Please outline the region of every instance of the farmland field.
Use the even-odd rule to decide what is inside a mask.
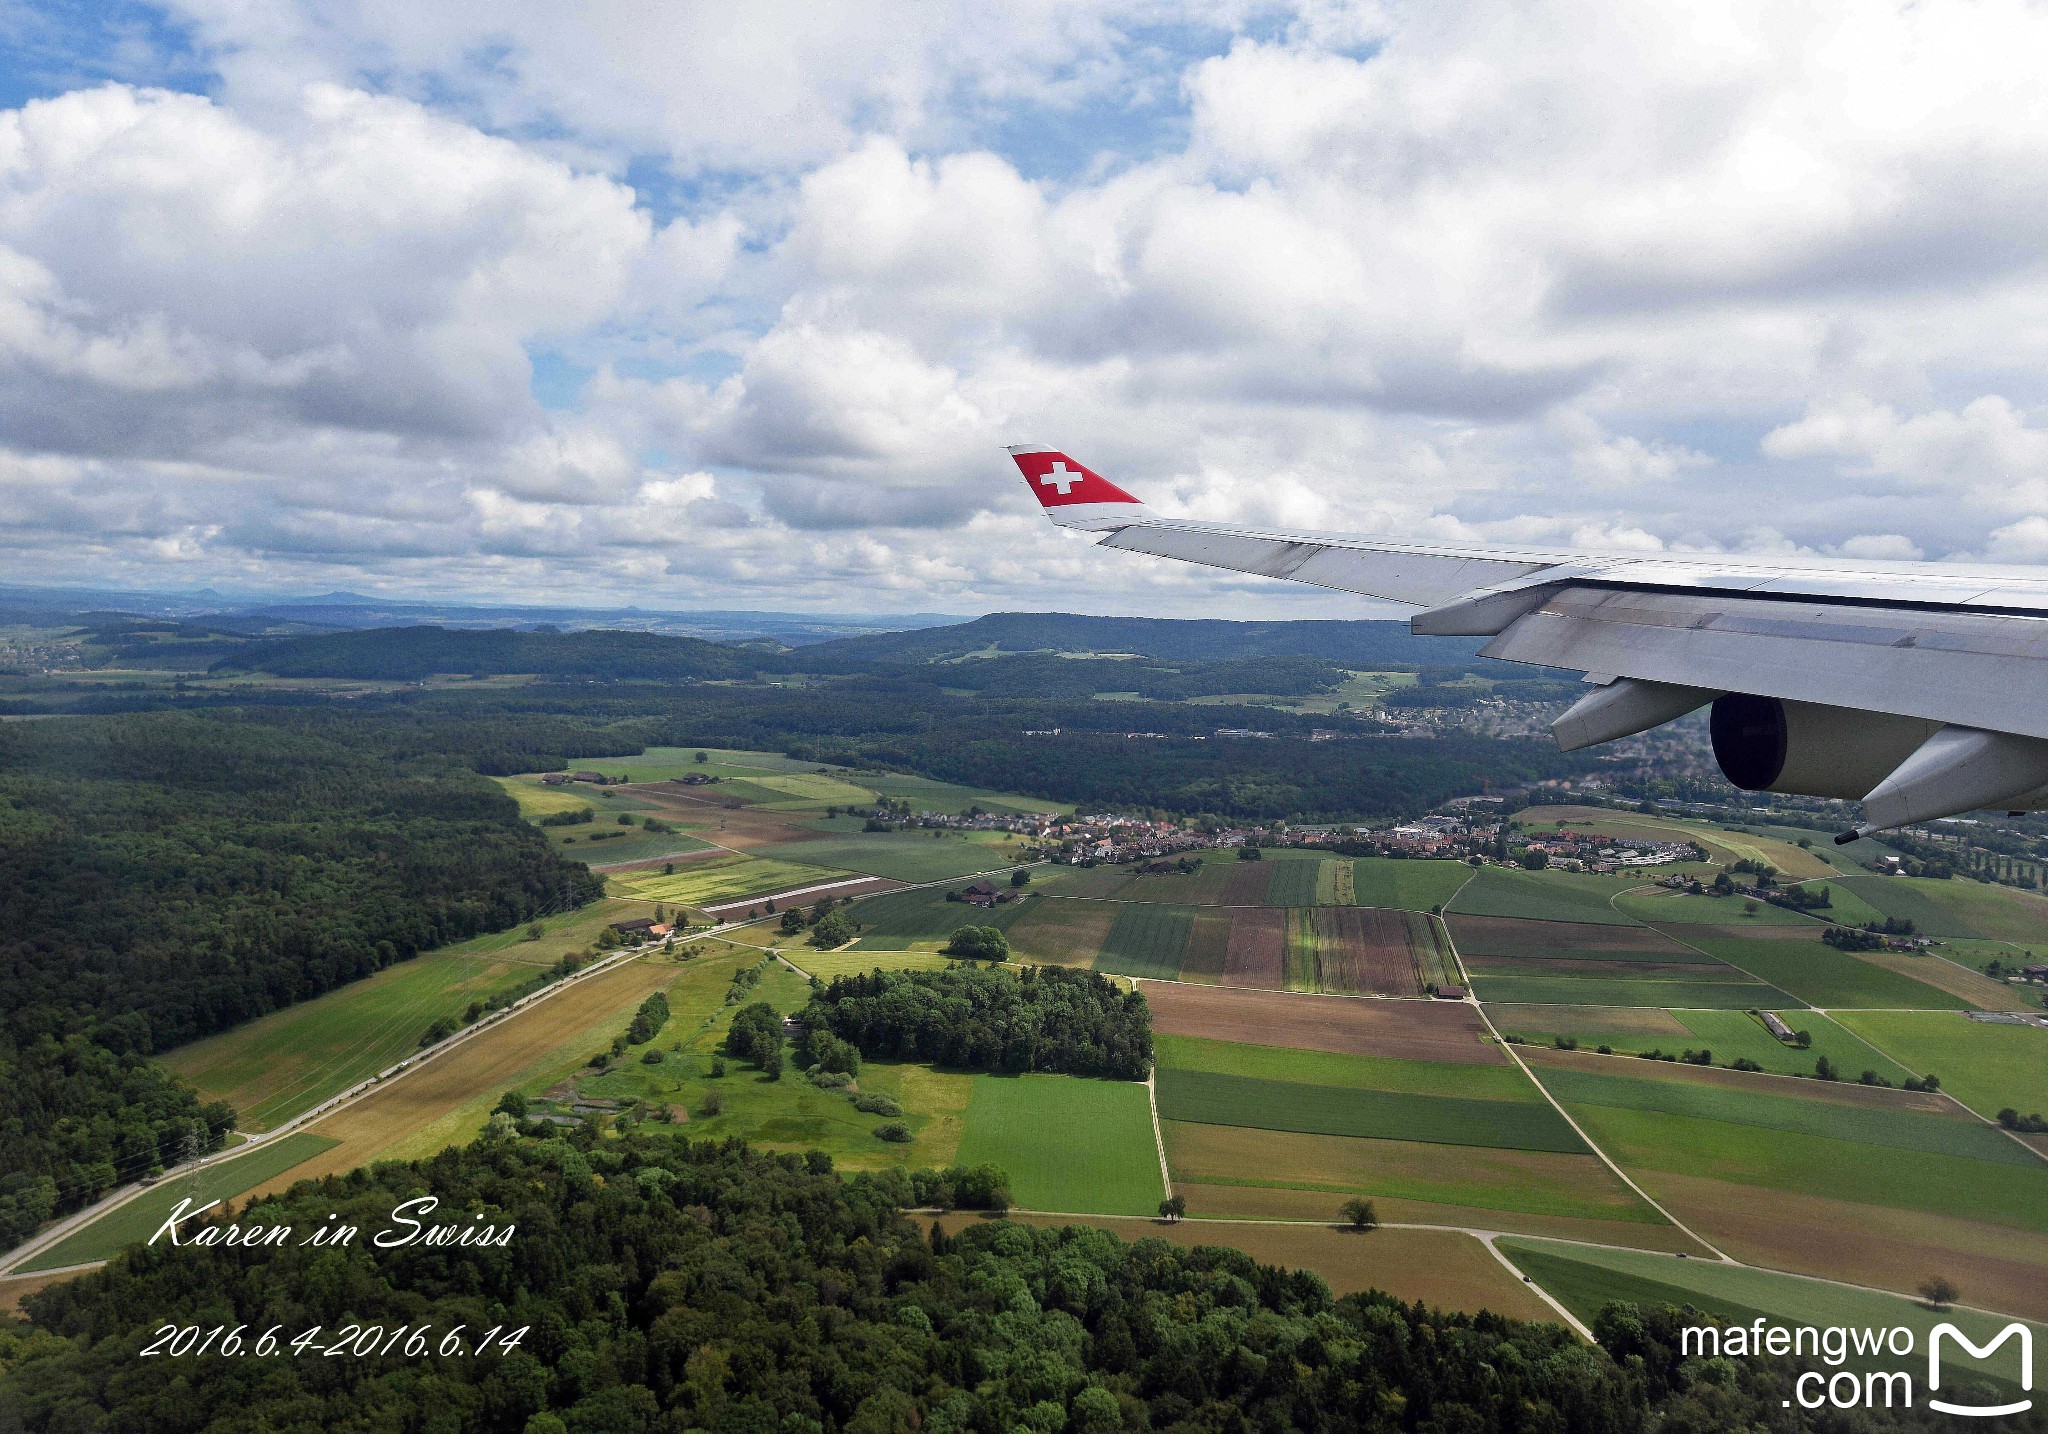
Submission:
[[[2022,1113],[2048,1112],[2048,1029],[1970,1021],[1961,1016],[1943,1013],[1853,1012],[1842,1015],[1842,1023],[1884,1052],[1917,1071],[1938,1073],[1943,1089],[1985,1117],[1994,1117],[2000,1108],[2011,1107]]]
[[[1177,977],[1192,929],[1194,916],[1193,907],[1150,903],[1119,904],[1116,915],[1094,964],[1097,971],[1166,980]]]
[[[1196,912],[1179,978],[1184,981],[1212,984],[1221,982],[1226,968],[1230,939],[1236,913],[1227,909],[1203,909]]]
[[[1314,907],[1317,903],[1317,884],[1323,862],[1320,858],[1297,857],[1289,859],[1270,859],[1261,865],[1270,866],[1271,872],[1264,900],[1268,905],[1295,908]]]
[[[1810,928],[1818,934],[1822,923],[1811,917],[1765,902],[1733,895],[1720,897],[1662,890],[1645,890],[1619,897],[1616,903],[1629,917],[1662,925],[1681,924],[1719,924],[1731,926],[1794,926]]]
[[[1373,1055],[1407,1060],[1510,1067],[1505,1054],[1486,1039],[1485,1028],[1470,1003],[1430,1002],[1403,1003],[1371,1002],[1344,998],[1148,982],[1142,988],[1152,1009],[1153,1029],[1160,1036],[1190,1036],[1206,1040]]]
[[[229,1201],[292,1170],[337,1143],[309,1133],[295,1132],[253,1146],[246,1152],[188,1174],[175,1175],[73,1232],[22,1266],[23,1271],[45,1270],[109,1258],[130,1243],[147,1241],[183,1200],[191,1199],[193,1209],[213,1201]]]
[[[1234,908],[1222,976],[1222,984],[1277,989],[1285,983],[1288,912],[1273,908]]]
[[[933,887],[885,893],[861,899],[848,910],[862,928],[856,950],[902,949],[922,943],[944,943],[955,929],[973,924],[1007,929],[1044,898],[1034,897],[985,910],[963,903],[946,901],[946,892]]]
[[[1258,906],[1267,904],[1267,895],[1275,863],[1263,861],[1232,861],[1216,898],[1220,904],[1231,906]]]
[[[1936,937],[1991,937],[1994,933],[1981,930],[1936,896],[1935,889],[1952,885],[1950,881],[1867,875],[1853,875],[1835,879],[1829,886],[1850,890],[1864,903],[1886,916],[1913,921],[1917,934]],[[2041,929],[2038,921],[2033,929]]]
[[[1357,858],[1350,863],[1355,904],[1361,906],[1394,907],[1426,912],[1449,901],[1473,873],[1464,863],[1429,859]]]
[[[1164,1194],[1146,1087],[1141,1083],[1038,1074],[1019,1076],[975,1076],[957,1159],[963,1165],[994,1163],[1009,1173],[1014,1200],[1028,1209],[1106,1214],[1153,1214]]]
[[[1774,985],[1800,1001],[1822,1008],[1859,1007],[1919,1009],[1961,1009],[1966,1004],[1959,998],[1900,973],[1877,966],[1815,940],[1754,940],[1710,928],[1681,928],[1677,936]]]
[[[933,838],[933,833],[921,831],[889,834],[863,834],[778,845],[772,854],[775,860],[886,877],[915,884],[994,871],[1017,863],[1016,848],[967,841],[952,833]]]
[[[1731,830],[1703,822],[1592,807],[1527,808],[1522,818],[1532,830],[1559,822],[1617,837],[1699,843],[1713,858],[1725,864],[1742,859],[1759,860],[1796,879],[1828,875],[1834,870],[1821,851],[1798,847],[1795,839]],[[1817,833],[1798,833],[1810,842],[1820,840]]]
[[[1022,957],[1064,965],[1091,966],[1117,916],[1118,908],[1108,903],[1034,897],[1025,903],[1020,913],[1005,926],[1014,951]]]
[[[1552,1108],[1534,1103],[1315,1085],[1164,1067],[1155,1074],[1160,1119],[1312,1134],[1380,1138],[1496,1148],[1577,1153],[1585,1147]]]
[[[1562,872],[1522,872],[1487,866],[1477,871],[1447,908],[1463,914],[1616,925],[1635,925],[1632,918],[1616,910],[1611,902],[1617,894],[1628,889],[1632,881]]]
[[[1333,908],[1318,911],[1319,961],[1316,976],[1318,989],[1330,992],[1405,997],[1419,995],[1418,979],[1425,953],[1435,953],[1435,942],[1428,929],[1429,918],[1412,912],[1385,909]]]
[[[1867,1069],[1898,1085],[1912,1074],[1821,1013],[1809,1010],[1788,1010],[1775,1013],[1795,1030],[1806,1030],[1812,1038],[1811,1049],[1802,1049],[1773,1037],[1757,1018],[1744,1011],[1692,1010],[1677,1012],[1675,1018],[1722,1065],[1744,1057],[1775,1073],[1811,1075],[1819,1059],[1825,1057],[1848,1079],[1854,1080]]]
[[[735,856],[700,860],[678,868],[675,873],[635,872],[613,876],[610,883],[620,895],[646,900],[696,907],[749,898],[844,879],[848,872],[770,859]]]
[[[1775,1004],[1783,993],[1768,985],[1736,979],[1687,981],[1537,975],[1492,976],[1474,973],[1474,990],[1490,1007],[1496,1003],[1525,1004],[1744,1009]]]
[[[806,973],[828,982],[841,975],[866,974],[875,970],[948,970],[959,964],[956,960],[934,951],[849,950],[823,951],[800,945],[784,948],[781,953],[786,960]]]
[[[1660,962],[1697,963],[1703,959],[1700,953],[1648,927],[1453,915],[1446,922],[1462,956],[1503,956],[1527,960]],[[1561,968],[1557,974],[1571,974],[1569,968]]]
[[[1609,1039],[1617,1044],[1685,1038],[1688,1028],[1669,1012],[1653,1008],[1623,1008],[1562,1004],[1488,1004],[1487,1011],[1504,1034],[1545,1039],[1560,1035],[1593,1043]]]
[[[236,1106],[242,1128],[262,1132],[417,1052],[421,1035],[439,1018],[458,1019],[468,1005],[529,981],[567,952],[585,950],[608,922],[640,910],[626,902],[606,901],[573,913],[545,919],[541,938],[526,941],[523,928],[484,936],[421,955],[321,995],[164,1054],[162,1064],[194,1085],[206,1100],[223,1099]]]
[[[1537,1102],[1540,1094],[1518,1067],[1510,1063],[1481,1065],[1468,1062],[1442,1062],[1161,1034],[1154,1036],[1157,1067],[1323,1086],[1432,1095],[1454,1092],[1459,1096],[1483,1100]]]
[[[1872,1328],[1906,1327],[1916,1333],[1916,1348],[1922,1348],[1936,1323],[1947,1320],[1981,1343],[2000,1330],[2003,1319],[1965,1310],[1937,1311],[1905,1298],[1763,1270],[1700,1260],[1678,1261],[1651,1253],[1558,1244],[1513,1235],[1499,1240],[1499,1248],[1546,1290],[1589,1324],[1605,1302],[1618,1299],[1647,1303],[1690,1304],[1730,1322],[1749,1323],[1759,1315],[1789,1326]],[[2036,1328],[2036,1340],[2048,1338],[2048,1328]]]

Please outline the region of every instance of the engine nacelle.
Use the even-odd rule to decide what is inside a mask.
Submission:
[[[1714,701],[1709,722],[1714,754],[1725,777],[1743,790],[1860,800],[1910,757],[1943,724],[1912,718],[1731,692]]]

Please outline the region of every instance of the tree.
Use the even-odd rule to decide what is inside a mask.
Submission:
[[[1834,1081],[1838,1079],[1838,1071],[1831,1061],[1825,1054],[1817,1059],[1815,1073],[1818,1078],[1824,1081]]]
[[[1937,1275],[1924,1280],[1918,1287],[1918,1292],[1927,1304],[1936,1309],[1945,1309],[1953,1305],[1960,1295],[1960,1289],[1945,1276]]]
[[[1525,848],[1518,856],[1518,861],[1525,869],[1534,871],[1546,869],[1549,864],[1549,855],[1547,851],[1533,848]]]
[[[1158,1208],[1160,1217],[1170,1223],[1178,1223],[1185,1215],[1187,1204],[1185,1196],[1177,1194],[1161,1201]]]
[[[1359,1232],[1366,1232],[1377,1228],[1379,1224],[1375,1206],[1371,1200],[1360,1197],[1353,1197],[1340,1206],[1340,1215],[1351,1230]]]
[[[779,929],[782,934],[791,935],[800,933],[805,929],[806,923],[803,912],[799,909],[791,909],[784,912],[779,923]]]
[[[1020,889],[1030,884],[1033,876],[1028,869],[1020,868],[1013,872],[1010,878],[1010,884],[1013,889]]]
[[[528,1103],[526,1097],[516,1089],[506,1091],[494,1108],[495,1112],[501,1112],[519,1120],[525,1119],[528,1113]]]
[[[1006,961],[1011,953],[1006,935],[998,928],[991,926],[963,926],[954,931],[945,949],[945,954],[966,959],[982,959],[994,961]]]
[[[854,938],[856,931],[851,918],[842,910],[833,910],[826,913],[816,924],[811,933],[810,944],[818,949],[831,949],[839,947]]]
[[[1247,842],[1239,847],[1237,851],[1237,859],[1241,861],[1256,861],[1263,860],[1263,852],[1257,845]]]
[[[700,750],[695,752],[694,757],[695,764],[706,764],[708,761],[708,753],[704,751]]]

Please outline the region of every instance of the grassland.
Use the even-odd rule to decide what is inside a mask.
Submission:
[[[1519,1068],[1509,1063],[1481,1064],[1417,1060],[1162,1034],[1154,1036],[1157,1067],[1328,1087],[1436,1095],[1451,1091],[1467,1098],[1500,1101],[1540,1102],[1539,1093]]]
[[[958,964],[957,960],[936,952],[912,950],[901,951],[852,949],[841,951],[823,951],[796,944],[784,950],[784,958],[808,974],[828,982],[841,975],[866,974],[875,970],[937,970],[951,968]]]
[[[1947,888],[1964,884],[1959,881],[1865,875],[1841,877],[1829,883],[1831,887],[1848,890],[1868,906],[1888,917],[1912,921],[1918,934],[1937,937],[1994,937],[1994,932],[1982,930],[1944,899]],[[2044,923],[2038,918],[2026,928],[2039,933]]]
[[[957,1157],[962,1164],[993,1163],[1008,1172],[1014,1200],[1028,1209],[1103,1214],[1153,1214],[1164,1194],[1146,1087],[1140,1083],[1082,1079],[1058,1075],[991,1076],[975,1076]]]
[[[533,779],[498,777],[492,779],[518,803],[520,816],[532,821],[540,817],[587,809],[595,811],[595,804],[573,788],[543,785]]]
[[[1626,1300],[1644,1304],[1689,1305],[1730,1322],[1748,1324],[1760,1315],[1770,1323],[1794,1326],[1869,1328],[1905,1327],[1916,1332],[1915,1348],[1923,1349],[1935,1323],[1950,1321],[1980,1344],[2002,1329],[2004,1319],[1963,1310],[1937,1311],[1903,1297],[1749,1267],[1624,1250],[1568,1245],[1517,1236],[1499,1239],[1498,1249],[1582,1320],[1590,1323],[1608,1300]],[[2048,1328],[2036,1328],[2036,1340],[2048,1337]],[[1884,1368],[1899,1367],[1897,1359],[1886,1359]],[[1975,1365],[1967,1362],[1952,1366],[1959,1371]]]
[[[624,902],[601,902],[576,912],[543,920],[543,936],[529,941],[521,928],[438,949],[322,995],[164,1054],[162,1064],[194,1085],[206,1099],[225,1099],[235,1106],[243,1129],[263,1132],[417,1052],[421,1035],[438,1019],[458,1019],[469,1004],[524,984],[568,952],[586,950],[606,924],[638,909]]]
[[[1813,940],[1746,939],[1700,928],[1681,928],[1674,935],[1814,1006],[1824,1008],[1962,1009],[1968,1004],[1954,995]]]
[[[21,1267],[26,1271],[47,1270],[109,1258],[131,1243],[148,1240],[184,1199],[195,1209],[213,1201],[228,1201],[282,1175],[333,1146],[337,1142],[304,1132],[295,1132],[255,1145],[246,1153],[167,1180],[75,1231]]]
[[[1098,971],[1166,980],[1177,977],[1193,926],[1194,907],[1156,903],[1121,904],[1094,964]]]
[[[1394,907],[1427,912],[1448,902],[1472,874],[1471,868],[1460,862],[1420,859],[1357,858],[1350,863],[1355,905]]]
[[[1447,923],[1461,953],[1467,957],[1499,956],[1539,964],[1547,961],[1699,964],[1709,958],[1658,931],[1637,925],[1622,926],[1490,917],[1452,916]],[[1575,974],[1567,965],[1553,974]]]
[[[1672,1014],[1721,1065],[1746,1058],[1772,1073],[1810,1075],[1823,1056],[1849,1080],[1868,1070],[1899,1085],[1912,1074],[1817,1010],[1788,1010],[1775,1013],[1795,1030],[1806,1030],[1813,1040],[1810,1048],[1804,1050],[1773,1037],[1758,1018],[1745,1011],[1686,1010]],[[1647,1049],[1632,1044],[1629,1049]]]
[[[1548,1105],[1263,1079],[1168,1067],[1155,1072],[1156,1097],[1161,1119],[1323,1135],[1378,1138],[1509,1149],[1577,1153],[1585,1146]]]
[[[1465,914],[1618,925],[1633,924],[1633,918],[1615,909],[1612,899],[1631,885],[1630,881],[1576,873],[1512,871],[1494,866],[1479,869],[1451,902],[1447,909]]]
[[[1938,1073],[1943,1089],[1984,1116],[1994,1117],[1999,1109],[2010,1107],[2023,1113],[2048,1112],[2048,1031],[2032,1027],[1969,1021],[1962,1016],[1941,1013],[1855,1012],[1842,1015],[1842,1023],[1873,1045],[1915,1071]]]
[[[610,884],[617,895],[696,908],[846,879],[849,872],[778,860],[733,855],[696,860],[672,873],[634,872],[613,877]]]

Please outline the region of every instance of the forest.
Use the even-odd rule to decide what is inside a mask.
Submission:
[[[87,1203],[105,1189],[210,1146],[232,1125],[233,1111],[199,1104],[143,1057],[329,990],[432,947],[585,903],[602,892],[597,878],[556,856],[499,789],[456,762],[379,742],[374,724],[358,725],[350,742],[235,718],[165,715],[0,724],[0,1167],[13,1177],[0,1190],[0,1242],[15,1243],[39,1217]]]
[[[796,1019],[807,1028],[827,1030],[854,1045],[864,1057],[925,1061],[958,1069],[1012,1073],[1041,1071],[1132,1080],[1145,1080],[1153,1060],[1149,1010],[1142,993],[1124,990],[1098,973],[1051,966],[981,967],[968,964],[938,971],[881,971],[835,978]]]
[[[1335,1298],[1317,1275],[1260,1265],[1239,1251],[989,1220],[950,1236],[897,1214],[903,1177],[836,1176],[828,1160],[644,1133],[617,1140],[525,1136],[503,1115],[473,1145],[303,1185],[245,1211],[245,1221],[313,1228],[331,1212],[366,1231],[386,1227],[398,1202],[423,1195],[517,1228],[509,1248],[136,1248],[106,1268],[29,1297],[30,1326],[0,1329],[0,1427],[49,1434],[121,1429],[357,1429],[524,1434],[651,1434],[660,1430],[1088,1434],[1125,1430],[1582,1434],[1812,1428],[1803,1412],[1781,1408],[1784,1362],[1680,1359],[1676,1310],[1610,1305],[1598,1324],[1609,1349],[1579,1344],[1563,1327],[1444,1313],[1374,1293]],[[137,1358],[163,1327],[239,1327],[242,1349],[319,1330],[309,1352]],[[1829,1434],[1923,1426],[1931,1414],[1827,1414]],[[318,1351],[374,1327],[368,1355],[328,1359]],[[387,1334],[425,1328],[424,1353],[382,1352]],[[497,1331],[487,1353],[467,1352],[485,1331]]]

